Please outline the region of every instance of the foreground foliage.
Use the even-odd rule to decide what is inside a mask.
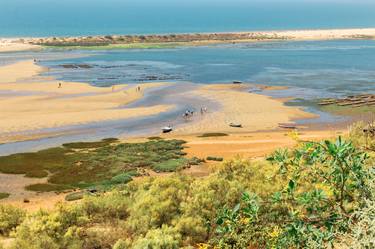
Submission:
[[[68,205],[62,204],[50,211],[40,211],[25,215],[19,212],[19,219],[4,226],[4,234],[11,234],[15,239],[12,248],[19,249],[49,248],[66,249],[81,248],[85,249],[100,248],[116,249],[131,248],[152,248],[156,249],[173,248],[339,248],[344,245],[354,248],[373,248],[375,231],[374,222],[374,176],[368,155],[354,146],[351,142],[339,138],[334,142],[329,141],[304,143],[293,150],[280,150],[271,155],[268,161],[260,161],[252,162],[239,158],[222,163],[216,167],[215,172],[206,178],[194,178],[177,173],[170,177],[146,178],[123,185],[119,185],[112,191],[95,196],[85,196],[81,201]],[[10,217],[18,216],[18,212],[3,212],[11,213]]]

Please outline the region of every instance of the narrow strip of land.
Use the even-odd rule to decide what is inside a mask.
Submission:
[[[268,31],[216,33],[165,34],[157,35],[113,35],[93,36],[71,37],[57,37],[2,39],[0,41],[0,52],[4,52],[24,50],[37,49],[41,46],[48,46],[59,47],[100,49],[123,48],[161,48],[179,46],[195,46],[222,43],[251,42],[266,41],[296,41],[348,39],[375,39],[375,28],[364,28],[360,29],[327,29],[305,30]]]

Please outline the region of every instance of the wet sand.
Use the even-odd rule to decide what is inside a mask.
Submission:
[[[48,81],[28,82],[28,80],[37,75],[45,69],[36,65],[31,60],[10,65],[0,68],[0,91],[6,92],[0,96],[0,105],[4,107],[0,113],[0,129],[2,134],[34,130],[95,122],[153,115],[170,110],[174,106],[161,105],[147,106],[149,107],[126,108],[125,105],[142,98],[146,89],[160,87],[164,85],[163,83],[142,84],[130,86],[124,85],[119,85],[105,88],[95,87],[83,83],[65,82],[61,82],[53,80]],[[139,86],[141,90],[136,89]]]
[[[203,113],[198,112],[196,121],[175,130],[177,134],[195,134],[212,132],[239,133],[252,132],[262,130],[271,130],[277,128],[280,123],[290,123],[297,119],[304,119],[317,117],[314,114],[307,113],[296,107],[291,107],[285,106],[281,100],[277,100],[267,96],[247,92],[247,90],[252,86],[244,84],[240,85],[232,84],[223,84],[219,85],[206,85],[191,93],[218,103],[220,107],[220,111]],[[230,127],[229,123],[241,124],[243,128],[238,128]]]
[[[115,120],[122,120],[130,118],[138,118],[167,112],[175,108],[175,104],[171,103],[167,104],[155,101],[152,105],[129,107],[127,105],[143,98],[145,90],[165,86],[174,86],[170,83],[151,83],[135,85],[117,85],[113,87],[95,87],[88,84],[73,82],[61,82],[54,80],[30,80],[46,69],[37,65],[32,61],[24,61],[9,65],[0,68],[0,91],[6,92],[0,96],[0,105],[5,107],[0,114],[0,142],[9,142],[5,139],[11,132],[13,136],[21,132],[37,130],[43,135],[42,129],[64,127],[72,125],[80,125]],[[194,134],[206,132],[246,132],[276,128],[278,124],[292,121],[292,119],[314,117],[310,114],[306,113],[295,107],[287,107],[282,102],[263,95],[246,92],[248,85],[222,84],[224,85],[201,85],[179,95],[181,99],[185,96],[196,96],[213,103],[218,106],[217,110],[210,109],[207,113],[200,115],[198,106],[192,121],[176,126],[175,134]],[[241,123],[244,128],[238,129],[229,127],[229,122]],[[138,85],[141,90],[137,90]]]

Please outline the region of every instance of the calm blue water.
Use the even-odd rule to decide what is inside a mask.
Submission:
[[[327,1],[295,0],[195,0],[186,1],[168,0],[0,0],[0,37],[31,36],[68,36],[114,34],[167,33],[196,32],[213,32],[258,30],[300,29],[365,27],[375,27],[375,2],[371,0],[331,0]]]
[[[167,49],[122,50],[96,51],[76,51],[61,52],[65,57],[80,54],[84,57],[74,58],[42,60],[41,64],[51,68],[47,75],[63,80],[87,82],[99,86],[107,86],[119,83],[133,83],[153,81],[162,81],[204,83],[221,83],[239,80],[246,82],[270,85],[288,86],[293,88],[292,96],[299,96],[308,99],[326,96],[333,96],[367,92],[375,92],[375,40],[343,40],[339,41],[283,42],[271,42],[221,45]],[[61,67],[65,64],[86,64],[93,67],[88,69],[73,69]],[[59,52],[55,50],[49,52],[57,56]]]

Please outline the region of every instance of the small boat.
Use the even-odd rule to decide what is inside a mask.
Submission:
[[[172,131],[173,130],[171,126],[165,126],[167,127],[163,127],[162,130],[163,133],[168,133]]]
[[[279,123],[279,128],[288,129],[297,129],[297,126],[294,124]]]
[[[231,127],[238,128],[242,128],[242,124],[236,123],[230,123],[229,126]]]

